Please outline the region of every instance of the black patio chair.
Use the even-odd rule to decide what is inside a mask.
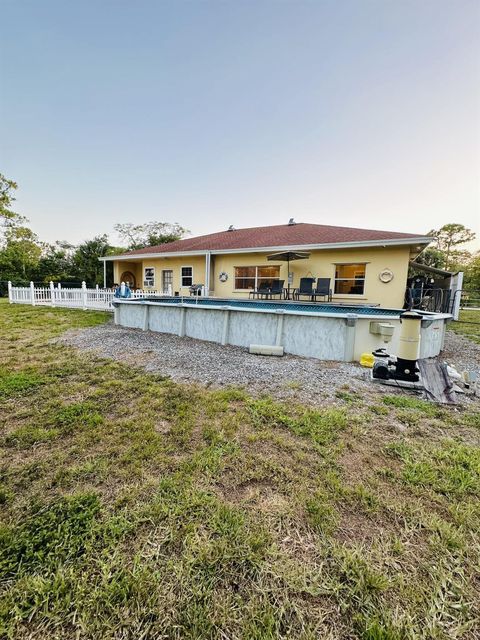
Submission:
[[[316,286],[314,290],[312,299],[316,301],[317,297],[321,297],[325,300],[326,297],[329,302],[332,300],[332,291],[330,287],[331,278],[318,278]]]
[[[278,295],[281,297],[284,295],[284,280],[273,280],[271,284],[270,291],[270,297]]]
[[[309,277],[305,277],[300,279],[300,286],[294,290],[294,296],[293,294],[294,299],[299,300],[301,295],[310,297],[310,300],[313,300],[313,283],[315,282],[315,278]]]
[[[264,296],[268,298],[269,295],[271,290],[270,283],[264,283],[254,290],[249,292],[249,298],[260,298]]]

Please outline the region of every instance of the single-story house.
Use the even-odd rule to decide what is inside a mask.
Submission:
[[[176,241],[103,258],[114,263],[114,279],[116,283],[127,282],[134,288],[189,295],[189,287],[194,284],[202,284],[209,295],[221,298],[248,298],[249,292],[268,280],[283,279],[286,287],[289,280],[287,262],[268,259],[274,253],[293,251],[307,252],[309,257],[289,262],[290,287],[298,287],[301,277],[330,278],[334,301],[379,304],[383,307],[399,308],[403,306],[409,263],[432,241],[429,236],[407,233],[361,229],[317,224],[295,223],[292,219],[288,224],[240,229],[231,228],[220,232]]]

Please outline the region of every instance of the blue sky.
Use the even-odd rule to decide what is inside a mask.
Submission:
[[[239,1],[50,1],[1,0],[2,34],[0,41],[0,171],[20,184],[16,208],[30,218],[33,229],[45,240],[64,239],[76,242],[101,233],[111,233],[115,222],[177,221],[195,235],[235,227],[286,223],[291,216],[298,221],[421,232],[448,222],[460,222],[480,232],[480,2],[460,0],[340,0],[307,2]]]

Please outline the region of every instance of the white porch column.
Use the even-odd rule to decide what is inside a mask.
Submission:
[[[106,260],[103,260],[103,274],[104,276],[103,287],[106,288]]]
[[[210,294],[210,279],[211,259],[211,255],[209,251],[207,251],[205,255],[205,261],[206,259],[205,268],[205,285],[206,295],[209,296]]]

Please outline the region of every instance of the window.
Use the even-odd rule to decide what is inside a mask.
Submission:
[[[144,279],[143,286],[146,287],[154,287],[155,283],[155,268],[153,267],[145,267],[144,270]]]
[[[280,275],[280,266],[249,266],[245,267],[235,267],[235,281],[234,288],[237,290],[253,290],[262,287],[271,287],[274,280],[278,280]]]
[[[184,287],[188,287],[192,286],[193,282],[193,268],[191,267],[181,267],[181,286]]]
[[[335,270],[335,284],[334,293],[342,295],[363,295],[365,286],[365,278],[366,264],[337,264]]]

